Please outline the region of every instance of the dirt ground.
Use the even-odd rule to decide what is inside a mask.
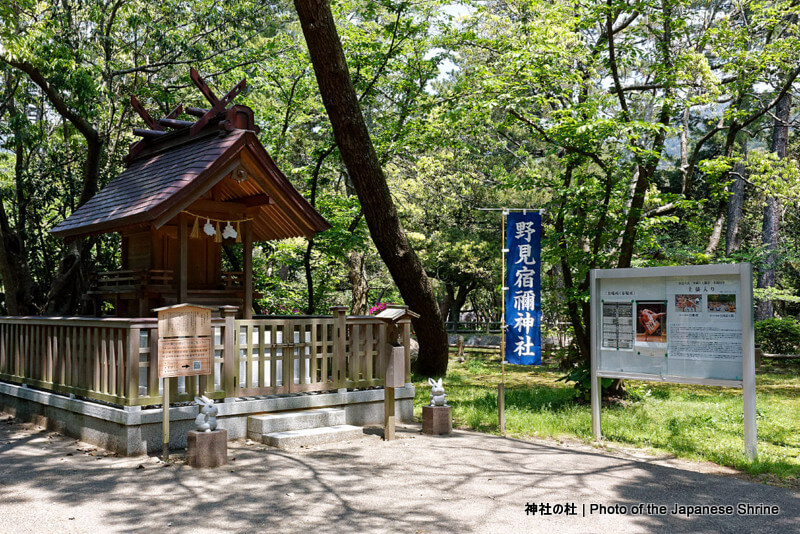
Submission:
[[[122,457],[35,426],[18,422],[6,415],[0,418],[0,531],[5,532],[189,532],[441,532],[615,532],[800,532],[800,492],[745,480],[731,469],[655,456],[637,449],[605,449],[570,441],[532,442],[461,431],[442,437],[421,435],[419,425],[401,425],[396,441],[382,441],[380,429],[366,429],[364,437],[353,441],[286,452],[247,440],[229,442],[228,465],[211,470],[188,467],[178,452],[167,465],[155,457]]]

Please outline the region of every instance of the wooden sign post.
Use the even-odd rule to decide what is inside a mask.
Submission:
[[[163,429],[162,452],[164,463],[169,461],[169,378],[184,376],[210,375],[213,349],[211,322],[211,308],[188,304],[179,304],[174,306],[155,309],[158,315],[158,376],[163,379]]]

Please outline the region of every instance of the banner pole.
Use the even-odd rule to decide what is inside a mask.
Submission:
[[[502,244],[501,248],[502,266],[501,291],[501,304],[502,308],[501,319],[501,339],[500,343],[501,361],[501,382],[498,388],[498,423],[500,434],[505,436],[505,366],[506,344],[505,338],[506,328],[506,312],[505,308],[506,294],[506,248],[507,244],[506,233],[506,218],[508,211],[503,208],[502,215]]]

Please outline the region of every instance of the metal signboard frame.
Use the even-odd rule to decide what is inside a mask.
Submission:
[[[757,456],[755,366],[753,317],[752,266],[748,263],[735,264],[591,270],[591,384],[592,428],[595,439],[601,439],[601,378],[613,378],[709,385],[743,388],[744,439],[746,455],[752,460]],[[681,330],[680,349],[690,353],[681,355],[685,362],[680,373],[665,373],[653,371],[673,366],[659,363],[677,361],[669,358],[667,338],[670,324],[666,318],[683,304],[689,312],[675,314],[689,316],[683,320],[691,325]],[[725,329],[707,334],[699,325],[710,316],[722,316]],[[713,305],[707,293],[708,287],[716,279],[729,286],[725,291],[715,290]],[[655,294],[651,288],[682,287],[681,294],[664,290],[664,296],[653,299],[647,296]],[[691,354],[693,341],[705,354]],[[739,326],[741,345],[741,368],[738,360]],[[725,360],[717,358],[716,350],[723,352]],[[732,334],[729,342],[724,339],[727,331]],[[635,289],[628,291],[617,289],[628,286]],[[616,295],[607,302],[603,296]],[[723,313],[729,311],[727,302],[734,313]],[[609,325],[618,325],[615,332]],[[611,292],[605,286],[615,288]],[[639,293],[635,288],[644,288]]]

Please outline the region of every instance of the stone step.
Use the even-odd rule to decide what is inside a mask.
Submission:
[[[278,432],[274,432],[263,436],[262,441],[266,444],[283,449],[288,449],[297,448],[303,446],[313,446],[360,438],[364,435],[362,428],[350,425],[335,425],[335,426]]]
[[[248,437],[254,440],[261,440],[264,435],[277,432],[341,425],[346,424],[346,417],[345,410],[340,408],[323,408],[318,409],[281,413],[262,414],[248,417],[247,423]]]

